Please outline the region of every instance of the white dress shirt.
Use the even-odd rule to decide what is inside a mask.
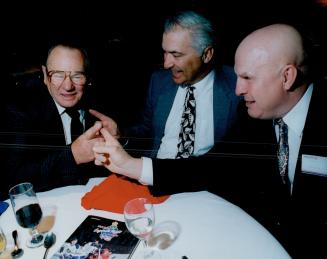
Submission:
[[[200,81],[193,85],[195,87],[194,94],[196,102],[196,118],[194,150],[193,156],[198,156],[206,153],[214,146],[214,131],[213,108],[213,88],[215,71],[212,71]],[[178,87],[174,102],[167,120],[165,127],[164,135],[161,141],[160,147],[158,151],[157,158],[175,158],[177,153],[178,140],[181,129],[181,120],[184,109],[184,105],[187,88],[183,87]]]
[[[298,156],[302,138],[303,131],[306,119],[311,98],[313,89],[313,85],[311,84],[305,93],[299,101],[282,119],[287,124],[288,128],[288,138],[289,152],[288,171],[288,175],[291,185],[292,190]],[[279,129],[277,125],[275,125],[275,129],[277,138],[277,141],[279,138]]]
[[[300,100],[283,118],[288,127],[288,135],[289,153],[288,172],[288,176],[291,184],[291,188],[293,187],[293,183],[295,172],[297,160],[302,138],[303,130],[305,123],[312,94],[313,89],[313,85],[311,84],[304,95]],[[142,157],[143,161],[142,173],[139,181],[143,184],[148,185],[153,185],[153,169],[152,160],[146,157]],[[275,127],[277,139],[278,141],[279,135],[279,130],[277,124]]]
[[[58,112],[61,117],[64,132],[65,136],[66,145],[72,144],[71,143],[71,117],[65,112],[65,108],[60,105],[55,101],[54,101],[58,110]],[[85,127],[84,111],[82,110],[78,110],[78,111],[80,114],[80,119],[84,127]]]

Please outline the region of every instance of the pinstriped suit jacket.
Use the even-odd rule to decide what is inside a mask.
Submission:
[[[99,175],[106,176],[109,172],[101,173],[102,169],[95,167],[93,163],[89,163],[81,165],[77,165],[74,159],[70,146],[66,146],[62,122],[56,106],[45,85],[29,89],[21,89],[19,97],[15,102],[9,104],[7,108],[8,124],[8,130],[14,133],[7,140],[12,146],[8,152],[6,171],[10,178],[10,185],[25,181],[32,182],[37,191],[44,191],[55,187],[76,184],[84,184],[92,176]],[[92,126],[95,120],[86,110],[85,115],[85,130]]]

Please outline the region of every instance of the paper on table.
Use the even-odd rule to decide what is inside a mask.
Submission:
[[[96,186],[89,192],[84,195],[81,200],[81,205],[86,209],[96,209],[108,211],[118,213],[123,213],[124,206],[126,202],[132,199],[140,197],[147,198],[151,203],[156,204],[160,203],[164,201],[169,198],[169,195],[157,197],[154,197],[150,192],[148,187],[140,184],[125,177],[119,176],[112,174],[103,181],[103,182]]]

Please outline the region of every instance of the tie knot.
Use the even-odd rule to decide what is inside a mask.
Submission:
[[[80,115],[79,111],[75,108],[67,108],[65,111],[72,119],[74,118],[75,120],[76,118],[79,119]]]
[[[278,118],[280,119],[275,119],[274,123],[275,121],[275,125],[276,123],[278,125],[280,129],[284,129],[287,128],[287,124],[284,122],[282,118]]]
[[[188,91],[190,90],[194,90],[195,88],[193,85],[189,84],[184,84],[180,85],[180,86]]]
[[[186,87],[187,91],[194,91],[195,87],[192,85],[187,85]]]
[[[277,124],[279,126],[283,126],[285,124],[282,118],[278,118],[280,119],[275,119],[275,124]]]

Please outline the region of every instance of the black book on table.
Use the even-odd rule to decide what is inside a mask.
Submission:
[[[81,258],[88,258],[92,259],[99,258],[114,258],[125,259],[131,258],[139,242],[139,239],[132,235],[128,230],[124,222],[97,216],[89,215],[85,219],[58,250],[50,259]]]

